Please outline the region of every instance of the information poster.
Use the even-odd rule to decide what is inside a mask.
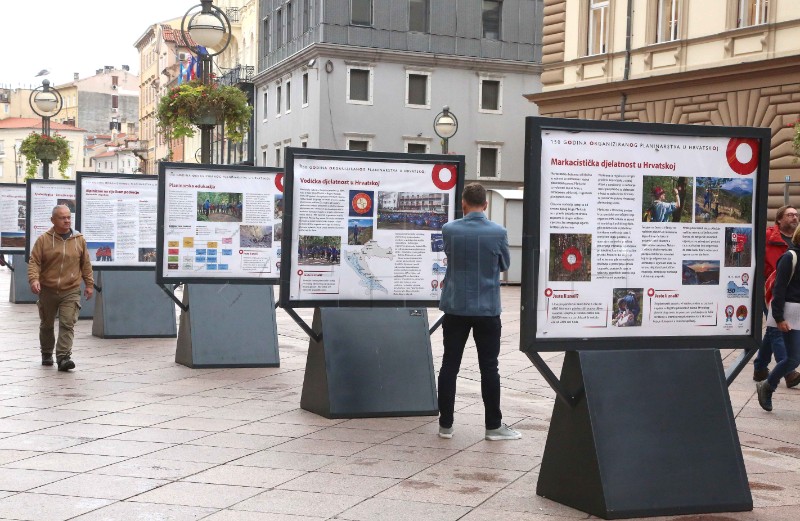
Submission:
[[[168,165],[162,167],[159,205],[164,209],[159,216],[159,230],[158,275],[160,280],[189,281],[195,279],[256,280],[277,282],[280,264],[279,252],[282,235],[283,201],[283,174],[263,168],[215,165],[211,167]]]
[[[759,139],[660,135],[588,131],[578,132],[545,129],[541,131],[540,226],[536,337],[540,339],[571,338],[751,335],[753,313],[761,313],[761,306],[753,306],[753,284],[755,272],[754,220],[759,161]]]
[[[28,181],[27,218],[27,242],[26,259],[30,257],[30,252],[38,237],[45,233],[53,226],[51,220],[53,208],[57,205],[65,205],[70,209],[72,216],[72,225],[75,229],[76,197],[76,188],[75,181],[65,180],[53,180],[32,179]]]
[[[101,270],[116,267],[155,267],[156,257],[156,237],[158,198],[158,176],[78,173],[78,198],[79,210],[77,227],[84,234],[93,268]]]
[[[459,166],[458,161],[418,163],[401,159],[381,160],[304,157],[299,153],[292,161],[291,267],[288,279],[289,300],[309,305],[329,301],[391,301],[419,301],[438,302],[446,264],[441,226],[455,218],[455,206],[461,203],[457,193]]]
[[[0,184],[0,253],[21,254],[25,253],[27,207],[26,202],[26,186],[22,184]]]

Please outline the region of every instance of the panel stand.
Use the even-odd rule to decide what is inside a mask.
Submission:
[[[95,272],[96,284],[94,299],[94,320],[92,326],[92,335],[100,338],[177,337],[175,305],[155,282],[154,272],[151,268],[126,271],[111,271]]]
[[[564,399],[555,402],[536,492],[542,496],[605,519],[616,519],[651,516],[666,516],[752,510],[753,505],[719,352],[707,350],[658,350],[567,352],[560,381],[577,399],[573,408]]]
[[[266,285],[230,284],[221,283],[195,283],[184,285],[181,315],[175,362],[193,368],[232,367],[279,367],[279,356],[273,287]]]
[[[98,293],[96,289],[93,296],[91,300],[86,300],[84,295],[85,285],[82,281],[81,283],[81,298],[80,302],[81,308],[79,314],[79,320],[88,319],[93,319],[95,311],[95,307]],[[99,272],[94,272],[94,276],[97,277]]]
[[[312,327],[313,336],[310,340],[301,399],[301,408],[328,418],[438,415],[436,386],[428,327],[427,311],[423,309],[345,308],[317,308],[314,312]]]
[[[30,289],[28,281],[28,264],[25,260],[25,254],[12,254],[10,257],[11,262],[9,267],[12,271],[9,296],[9,302],[17,304],[33,304],[37,302],[38,298]]]

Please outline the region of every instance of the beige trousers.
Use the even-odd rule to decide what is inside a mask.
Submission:
[[[42,354],[52,354],[55,349],[57,359],[71,355],[72,346],[74,337],[74,326],[78,319],[80,307],[80,298],[81,294],[80,287],[73,290],[59,292],[42,286],[37,305],[41,321],[39,334],[41,351]],[[58,342],[56,343],[54,331],[54,323],[57,317],[59,324]]]

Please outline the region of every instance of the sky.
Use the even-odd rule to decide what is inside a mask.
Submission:
[[[0,86],[13,88],[39,86],[45,77],[54,85],[71,82],[76,71],[82,79],[94,75],[96,70],[108,65],[118,68],[128,64],[132,73],[139,74],[139,56],[134,44],[151,24],[181,17],[192,7],[199,4],[199,0],[143,0],[100,2],[81,0],[4,0],[0,28]],[[49,75],[35,77],[43,69],[49,70]]]

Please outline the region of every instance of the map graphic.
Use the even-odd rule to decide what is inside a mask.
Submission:
[[[346,252],[345,259],[347,265],[351,267],[358,276],[360,280],[360,285],[364,287],[367,295],[375,291],[383,292],[388,295],[388,290],[381,283],[371,270],[368,261],[369,259],[380,258],[391,260],[393,259],[392,249],[379,246],[376,240],[370,240],[364,244],[364,246],[357,250]]]

